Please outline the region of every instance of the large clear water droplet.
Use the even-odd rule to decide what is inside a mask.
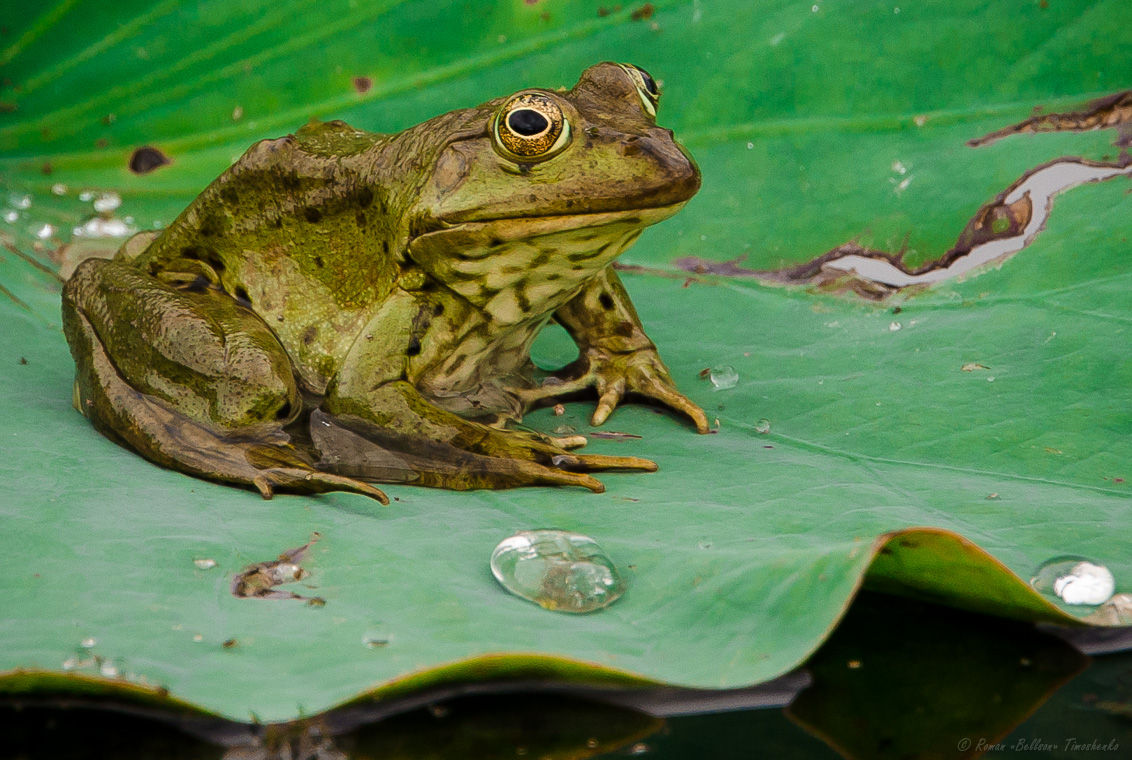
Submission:
[[[1067,604],[1096,606],[1107,602],[1112,596],[1115,590],[1115,579],[1110,570],[1106,567],[1079,556],[1066,556],[1052,559],[1041,565],[1031,579],[1031,585],[1041,593],[1061,600]]]
[[[553,611],[572,613],[592,612],[612,604],[624,592],[624,584],[612,562],[593,539],[587,536],[559,530],[520,531],[501,542],[493,551],[490,564],[494,576],[509,591]]]
[[[711,368],[709,377],[715,390],[724,390],[733,388],[737,386],[739,381],[739,376],[735,368],[729,365],[720,365]]]

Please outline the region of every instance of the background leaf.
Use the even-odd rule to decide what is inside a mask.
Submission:
[[[237,719],[286,720],[369,693],[379,698],[442,681],[530,676],[726,687],[763,681],[795,667],[825,638],[862,581],[955,604],[1029,619],[1074,620],[1018,581],[1054,555],[1081,554],[1108,565],[1127,593],[1129,477],[1132,446],[1127,180],[1083,186],[1060,198],[1044,233],[1000,268],[887,305],[742,281],[685,282],[671,262],[684,255],[720,260],[745,254],[754,269],[805,262],[848,240],[930,261],[951,246],[973,213],[1030,168],[1059,156],[1116,157],[1112,131],[1021,136],[971,150],[965,141],[1027,117],[1035,105],[1058,111],[1130,85],[1132,7],[1123,2],[917,3],[672,2],[600,15],[596,3],[253,2],[60,2],[11,8],[0,50],[4,78],[0,168],[17,220],[4,224],[0,303],[0,414],[6,423],[0,504],[6,572],[0,690],[56,686],[66,660],[100,684],[162,685],[176,698]],[[606,494],[544,489],[465,494],[389,487],[398,500],[387,510],[352,495],[260,497],[155,468],[99,436],[70,406],[72,365],[59,328],[57,284],[28,262],[73,257],[68,231],[92,213],[83,190],[115,190],[124,201],[115,214],[141,230],[166,223],[254,140],[295,130],[311,117],[340,118],[373,131],[390,131],[527,86],[569,86],[587,65],[606,59],[633,61],[664,82],[660,119],[690,147],[704,172],[704,188],[680,215],[644,236],[622,261],[676,276],[625,275],[647,329],[685,390],[721,422],[719,435],[697,437],[682,422],[640,406],[621,409],[606,427],[643,436],[631,442],[592,441],[592,451],[650,456],[662,466],[657,475],[605,475]],[[491,548],[513,530],[553,526],[593,535],[626,572],[630,589],[616,605],[595,615],[565,618],[504,594],[486,568]],[[306,564],[323,607],[231,597],[228,581],[240,568],[304,543],[315,530],[323,534]],[[173,163],[142,176],[127,169],[132,150],[147,145],[160,149]],[[540,411],[526,421],[546,431],[564,422],[585,430],[590,404],[577,403],[561,419]],[[568,340],[552,332],[536,345],[536,359],[551,366],[571,359]],[[714,393],[698,372],[723,363],[738,369],[739,387]]]

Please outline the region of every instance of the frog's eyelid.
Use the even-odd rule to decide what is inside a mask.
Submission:
[[[659,90],[655,95],[650,91],[645,82],[643,70],[631,64],[619,64],[626,72],[630,77],[633,82],[645,112],[652,118],[656,118],[656,107],[659,97]]]

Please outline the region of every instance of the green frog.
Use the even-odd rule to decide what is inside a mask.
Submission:
[[[673,215],[698,191],[701,176],[692,158],[656,120],[659,89],[649,73],[632,65],[604,63],[588,68],[571,90],[531,89],[439,116],[395,135],[368,133],[340,121],[312,122],[292,135],[257,142],[165,229],[132,237],[111,260],[86,260],[64,286],[64,331],[77,364],[74,405],[105,435],[156,463],[200,477],[257,488],[267,499],[278,489],[299,492],[354,491],[388,503],[373,481],[459,489],[569,484],[603,491],[591,471],[657,469],[652,461],[635,457],[579,454],[582,436],[551,437],[512,427],[527,409],[596,390],[593,425],[601,425],[628,393],[658,401],[687,416],[701,434],[709,431],[705,412],[677,391],[611,263],[648,227]],[[532,340],[552,318],[567,330],[580,348],[577,361],[541,379],[528,356]]]

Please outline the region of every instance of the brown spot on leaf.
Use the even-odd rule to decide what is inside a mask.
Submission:
[[[373,81],[370,77],[361,76],[353,78],[352,83],[355,90],[358,94],[363,94],[371,90],[373,85]]]
[[[630,15],[631,20],[636,21],[641,21],[649,19],[654,15],[656,9],[652,3],[647,3],[632,11]]]
[[[169,157],[160,150],[152,146],[143,146],[134,150],[130,157],[128,164],[131,171],[136,174],[144,174],[149,173],[163,166],[171,164]]]

